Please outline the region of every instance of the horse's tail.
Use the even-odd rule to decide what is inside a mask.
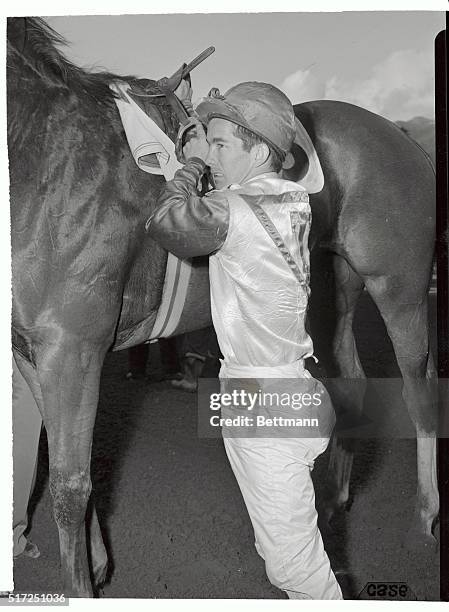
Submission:
[[[415,140],[410,137],[410,138],[415,145],[421,150],[425,157],[432,170],[434,175],[436,176],[436,172],[434,164],[430,156],[420,144]]]
[[[393,123],[394,127],[398,130],[412,142],[420,150],[427,161],[435,177],[436,177],[436,172],[434,164],[430,156],[424,148],[414,139],[407,132],[400,128],[397,124]],[[434,248],[431,267],[429,276],[428,287],[428,291],[430,290],[433,280],[434,271],[435,271],[437,263],[437,257],[436,248]]]

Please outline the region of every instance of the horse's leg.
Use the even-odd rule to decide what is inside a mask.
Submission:
[[[104,544],[94,503],[92,505],[92,510],[90,518],[89,528],[90,536],[89,540],[90,544],[90,553],[92,573],[94,578],[95,585],[98,586],[104,583],[106,576],[108,564],[107,553]],[[41,388],[37,376],[36,371],[31,364],[22,357],[18,352],[14,352],[15,357],[18,367],[32,390],[34,397],[42,415],[45,414]]]
[[[366,379],[359,358],[353,332],[353,321],[356,304],[364,286],[364,282],[347,261],[342,257],[335,255],[333,261],[335,284],[336,325],[334,334],[332,350],[336,375],[343,380],[333,380],[331,396],[337,413],[337,425],[338,415],[347,414],[355,417],[361,413],[366,386]],[[324,509],[325,518],[329,521],[337,510],[344,508],[349,498],[349,484],[355,448],[355,441],[351,439],[341,438],[335,435],[332,442],[326,485],[326,501]]]
[[[95,586],[101,586],[105,582],[108,566],[108,559],[106,549],[104,545],[95,505],[92,503],[92,508],[89,525],[89,535],[90,553],[92,572]]]
[[[411,299],[406,290],[402,293],[394,288],[388,289],[386,281],[367,280],[366,285],[377,305],[385,322],[387,329],[395,350],[397,361],[403,377],[403,389],[402,394],[411,418],[416,428],[417,438],[417,496],[413,524],[410,532],[412,543],[435,544],[435,540],[432,535],[432,524],[438,513],[439,503],[436,468],[437,388],[433,361],[429,341],[427,296],[425,292],[420,299]]]
[[[48,344],[36,355],[37,373],[42,395],[49,450],[49,476],[54,515],[58,527],[64,592],[67,596],[89,597],[93,594],[89,571],[86,544],[86,530],[85,519],[86,509],[91,490],[90,467],[92,441],[98,398],[100,373],[105,351],[97,346],[65,339],[57,344]]]

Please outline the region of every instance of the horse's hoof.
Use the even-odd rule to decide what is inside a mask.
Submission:
[[[107,563],[103,565],[94,570],[93,575],[94,573],[94,582],[95,586],[97,589],[101,589],[104,585],[106,581],[107,577],[108,564]]]
[[[338,516],[341,512],[341,509],[334,512],[328,513],[324,511],[320,513],[318,523],[319,529],[323,536],[323,537],[327,536],[332,537],[338,533],[338,528],[335,524],[338,520]]]
[[[321,518],[319,515],[318,522],[318,527],[323,537],[327,537],[332,536],[336,533],[335,530],[332,526],[329,521],[324,518]]]
[[[28,540],[23,551],[17,555],[14,555],[14,559],[17,559],[23,557],[33,558],[34,559],[39,557],[41,553],[40,552],[38,546],[29,540]]]
[[[323,523],[327,523],[329,525],[329,529],[332,531],[331,523],[340,515],[346,511],[349,512],[352,505],[352,499],[342,502],[338,502],[334,500],[329,500],[323,503],[320,512],[322,516]]]
[[[95,589],[95,598],[104,598],[105,596],[104,589],[100,586],[96,586]]]

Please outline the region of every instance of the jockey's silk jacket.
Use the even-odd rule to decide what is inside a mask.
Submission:
[[[308,238],[311,216],[307,193],[299,184],[281,179],[276,173],[270,172],[256,176],[241,185],[233,185],[221,190],[212,190],[202,197],[196,189],[205,169],[204,161],[192,157],[165,186],[159,198],[158,207],[147,222],[147,230],[152,238],[180,259],[210,254],[209,264],[212,318],[225,365],[278,367],[296,362],[314,354],[312,342],[305,329],[305,319],[308,300],[309,264]],[[262,209],[276,229],[304,281],[299,282],[278,246],[251,209],[255,204]]]

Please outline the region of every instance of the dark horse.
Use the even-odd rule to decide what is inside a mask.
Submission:
[[[132,159],[108,82],[121,78],[107,73],[90,74],[72,65],[55,47],[62,39],[40,19],[8,19],[8,122],[13,268],[13,348],[20,370],[32,389],[46,426],[49,448],[50,488],[59,536],[65,594],[75,596],[92,596],[91,569],[95,585],[104,581],[108,561],[95,510],[91,517],[89,547],[86,541],[85,514],[91,490],[90,466],[92,437],[97,407],[101,367],[107,350],[114,348],[148,315],[155,317],[161,299],[166,253],[145,235],[144,225],[154,206],[164,179],[140,171]],[[415,531],[428,539],[438,508],[435,468],[435,424],[430,409],[432,365],[428,339],[426,294],[429,282],[434,244],[434,174],[423,152],[390,122],[355,106],[324,101],[297,105],[295,111],[310,133],[320,157],[327,186],[313,198],[313,245],[325,248],[333,261],[335,275],[336,319],[332,347],[340,376],[364,379],[351,327],[355,305],[364,285],[375,301],[385,321],[404,379],[404,397],[418,433],[418,486]],[[345,446],[336,445],[331,460],[336,476],[331,479],[333,506],[346,502],[352,454]],[[161,100],[153,109],[154,120],[173,137],[177,126],[168,106]],[[196,316],[197,328],[210,324],[208,312]],[[350,400],[360,408],[360,397]]]

